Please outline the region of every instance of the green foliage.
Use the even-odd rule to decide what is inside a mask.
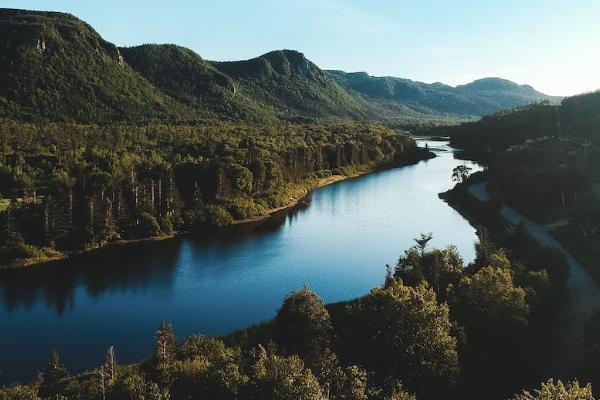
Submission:
[[[522,144],[529,140],[555,135],[559,134],[557,120],[558,107],[544,102],[503,111],[486,116],[476,122],[468,122],[461,125],[442,128],[434,128],[436,134],[451,136],[451,143],[456,146],[469,148],[499,150],[504,150],[514,145]]]
[[[172,325],[165,325],[163,324],[155,334],[156,342],[154,357],[154,360],[157,365],[172,363],[175,359],[177,348],[177,342]]]
[[[318,382],[314,375],[309,370],[305,368],[302,360],[297,356],[286,357],[272,356],[267,356],[266,358],[262,358],[254,365],[253,369],[252,384],[241,398],[251,400],[325,400]]]
[[[478,121],[441,129],[436,128],[438,134],[450,135],[453,144],[469,148],[487,148],[495,150],[505,150],[514,145],[521,145],[528,141],[550,136],[580,139],[586,138],[597,144],[600,140],[600,92],[595,92],[563,99],[560,105],[556,106],[545,102],[505,111],[485,117]]]
[[[303,121],[347,119],[388,121],[396,123],[455,122],[458,116],[482,115],[502,109],[549,98],[530,88],[495,79],[454,88],[438,84],[428,85],[395,78],[375,78],[365,75],[321,70],[297,51],[287,50],[273,51],[250,60],[230,62],[208,62],[190,50],[174,45],[144,45],[128,48],[120,48],[106,41],[86,23],[68,14],[5,9],[0,11],[0,32],[6,44],[0,51],[0,116],[17,119],[92,122],[123,121],[139,123],[159,120],[165,122],[191,122],[206,118],[217,118],[265,122],[279,119]]]
[[[161,91],[175,99],[195,109],[209,110],[219,116],[240,119],[264,120],[269,118],[270,111],[250,97],[238,93],[237,84],[232,78],[219,71],[209,62],[202,59],[199,55],[188,49],[173,45],[155,45],[148,44],[140,46],[120,49],[126,62],[135,70]]]
[[[120,400],[170,400],[170,393],[165,389],[161,389],[156,383],[147,381],[143,376],[134,374],[132,375],[125,376],[118,380],[112,389],[110,396],[111,399]]]
[[[491,245],[484,234],[477,261],[488,264],[463,266],[462,259],[453,247],[442,250],[426,248],[432,235],[422,235],[400,260],[396,275],[390,275],[383,287],[374,289],[366,296],[349,302],[325,306],[322,299],[306,287],[287,296],[273,321],[256,326],[222,339],[194,335],[178,343],[171,326],[163,324],[156,333],[156,349],[151,358],[139,365],[118,366],[114,348],[108,348],[106,360],[98,369],[70,377],[54,353],[48,366],[35,384],[0,389],[0,400],[38,400],[42,398],[91,400],[108,399],[124,400],[153,399],[278,400],[415,400],[414,392],[420,399],[453,398],[478,398],[482,390],[488,390],[494,398],[514,393],[516,388],[497,375],[509,368],[519,371],[537,365],[542,360],[527,348],[539,340],[539,332],[546,332],[550,325],[540,319],[533,331],[529,323],[529,309],[535,310],[554,295],[554,284],[545,269],[535,269],[514,261],[513,253]],[[525,392],[513,399],[517,400],[589,398],[590,386],[581,387],[576,383],[564,385],[550,381],[532,394]],[[586,330],[588,353],[586,369],[581,371],[582,378],[594,381],[597,369],[600,313],[595,313]],[[448,302],[440,302],[429,282],[438,284],[438,290],[448,296]],[[412,279],[411,285],[403,283],[402,278]],[[452,279],[441,279],[449,273]],[[523,333],[533,333],[530,339]]]
[[[546,382],[541,384],[541,388],[534,391],[533,393],[525,391],[521,394],[515,396],[512,400],[594,400],[591,385],[581,386],[578,381],[574,381],[563,384],[559,379],[556,383],[551,379]]]
[[[323,301],[317,294],[306,287],[301,290],[293,293],[286,297],[282,306],[275,317],[273,325],[275,340],[284,354],[296,354],[307,360],[317,360],[329,347],[333,330],[329,313],[326,309]]]
[[[241,353],[236,349],[226,347],[222,341],[215,339],[208,339],[198,336],[192,336],[185,341],[178,350],[178,358],[173,365],[171,393],[175,399],[196,398],[209,398],[217,400],[238,399],[249,378],[243,372],[241,366]]]
[[[139,217],[139,235],[142,237],[153,237],[161,235],[161,229],[159,224],[154,216],[146,212],[142,212]]]
[[[0,59],[0,99],[0,116],[30,119],[46,118],[51,120],[102,121],[134,121],[139,122],[155,119],[169,120],[182,118],[190,121],[194,116],[192,110],[178,103],[160,92],[124,63],[119,50],[114,44],[104,41],[89,25],[68,14],[5,9],[0,11],[0,34],[5,42]]]
[[[418,394],[429,395],[446,387],[457,379],[459,371],[457,348],[457,340],[450,335],[451,325],[449,318],[449,310],[447,304],[438,304],[433,290],[423,285],[415,287],[405,286],[401,280],[393,280],[384,288],[373,289],[369,295],[359,300],[351,312],[358,316],[352,335],[357,337],[358,341],[355,345],[359,349],[360,359],[371,370],[376,372],[381,380],[390,379],[401,379],[408,389]]]
[[[396,390],[390,395],[385,398],[385,400],[416,400],[415,396],[401,390]]]
[[[67,380],[69,376],[67,370],[60,363],[58,352],[53,351],[50,361],[41,376],[41,382],[38,391],[39,397],[46,398],[55,397],[64,393],[65,390],[68,383]]]
[[[393,277],[397,279],[401,279],[405,284],[416,286],[425,281],[431,286],[441,300],[446,300],[447,292],[448,285],[457,283],[462,275],[464,267],[463,261],[456,247],[450,246],[443,250],[437,249],[426,251],[424,246],[416,245],[405,251],[404,255],[400,257],[396,265]]]
[[[17,385],[6,388],[0,388],[0,400],[41,400],[37,393],[36,389],[34,387],[28,386]]]
[[[453,169],[452,174],[452,179],[453,181],[458,183],[462,183],[467,180],[469,176],[472,169],[472,168],[468,166],[463,164],[458,166]]]
[[[488,266],[483,268],[473,275],[463,277],[453,293],[453,300],[455,312],[458,320],[466,326],[469,337],[478,340],[488,340],[492,338],[507,338],[523,335],[527,327],[530,310],[526,300],[526,293],[524,289],[514,285],[511,271],[508,269]]]
[[[216,205],[207,205],[203,210],[205,221],[209,226],[219,227],[223,227],[229,225],[233,220],[231,215],[224,207]]]
[[[0,213],[0,263],[3,263],[7,264],[15,261],[19,261],[34,258],[41,257],[41,252],[35,247],[26,243],[21,234],[14,225],[14,221],[11,215],[11,209],[1,212]]]
[[[155,236],[181,229],[192,230],[209,226],[223,227],[238,219],[244,219],[267,213],[269,209],[290,204],[318,184],[314,173],[344,167],[368,170],[380,165],[398,163],[422,157],[413,140],[404,134],[378,125],[343,124],[321,125],[270,124],[259,125],[217,122],[193,126],[173,125],[124,125],[30,124],[5,120],[0,122],[0,196],[12,198],[10,213],[0,212],[5,234],[2,264],[10,264],[20,259],[39,257],[34,249],[44,247],[62,252],[97,247],[118,238],[129,239]]]
[[[481,116],[494,113],[502,110],[545,100],[557,101],[557,98],[552,98],[536,91],[528,85],[518,85],[512,82],[497,78],[485,78],[456,88],[439,83],[429,84],[393,77],[375,77],[363,72],[351,73],[340,71],[326,71],[329,75],[342,85],[363,94],[385,106],[398,109],[405,107],[421,112],[428,109],[430,113],[442,114],[446,113],[463,116]]]
[[[581,156],[580,152],[572,151],[557,139],[547,138],[529,142],[521,146],[514,147],[503,153],[490,164],[489,173],[494,185],[501,195],[507,198],[520,209],[540,215],[551,210],[557,210],[564,209],[576,204],[577,199],[585,192],[589,192],[591,185],[591,176],[588,170],[589,166]]]

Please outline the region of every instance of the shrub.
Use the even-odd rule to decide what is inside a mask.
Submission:
[[[139,215],[139,235],[142,237],[155,237],[161,235],[161,229],[155,217],[148,213],[144,212]]]

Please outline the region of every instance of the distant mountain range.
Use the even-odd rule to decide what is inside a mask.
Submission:
[[[392,122],[437,121],[478,117],[505,109],[542,101],[558,102],[558,98],[547,96],[527,86],[496,78],[486,78],[463,86],[451,87],[440,83],[428,84],[392,77],[373,77],[365,73],[347,73],[340,71],[323,71],[301,53],[291,50],[274,51],[250,60],[231,62],[214,62],[205,60],[191,50],[173,45],[145,45],[127,48],[120,48],[104,39],[89,25],[69,14],[8,9],[0,9],[0,116],[18,119],[40,119],[85,122],[122,121],[140,123],[152,120],[168,122],[189,121],[212,118],[258,121],[281,119],[304,121],[350,119]]]
[[[478,117],[514,107],[542,101],[559,102],[560,98],[548,96],[537,91],[528,85],[520,85],[504,79],[496,78],[484,78],[465,85],[454,87],[439,83],[428,84],[400,78],[390,77],[373,77],[364,72],[348,73],[341,71],[327,71],[338,83],[374,100],[390,106],[399,105],[408,106],[425,113],[440,114],[449,114],[466,117]]]

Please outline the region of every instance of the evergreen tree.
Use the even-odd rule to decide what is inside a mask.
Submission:
[[[41,382],[38,391],[39,397],[47,398],[54,397],[63,394],[66,387],[69,375],[67,370],[60,362],[58,351],[54,350],[47,366],[41,376]]]

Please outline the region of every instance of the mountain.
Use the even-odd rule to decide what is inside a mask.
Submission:
[[[260,119],[273,112],[249,97],[239,92],[239,86],[232,78],[218,70],[211,62],[206,61],[193,51],[176,45],[161,45],[148,44],[139,46],[119,49],[128,65],[162,92],[182,103],[197,110],[205,110],[213,113],[218,116],[236,119]]]
[[[331,117],[348,117],[356,119],[374,118],[378,117],[378,111],[374,106],[358,96],[346,90],[327,74],[307,59],[302,53],[291,50],[272,51],[251,60],[228,62],[218,62],[212,63],[215,67],[235,80],[243,93],[266,105],[281,111],[285,115],[292,117],[312,117],[316,118]]]
[[[428,84],[400,78],[390,77],[377,77],[371,76],[364,72],[348,73],[341,71],[332,70],[326,72],[340,84],[388,107],[404,106],[423,113],[440,114],[449,114],[465,117],[478,117],[497,112],[501,110],[543,101],[558,102],[559,98],[548,96],[537,91],[527,85],[519,85],[513,82],[498,78],[486,78],[464,85],[454,87],[439,83]]]
[[[3,44],[0,53],[0,116],[25,119],[44,118],[55,120],[73,120],[87,122],[96,122],[120,120],[139,121],[154,119],[192,118],[196,113],[164,94],[129,67],[124,61],[119,49],[113,44],[106,41],[86,23],[68,14],[7,9],[0,9],[0,34]]]
[[[4,42],[0,49],[0,117],[29,120],[71,121],[101,123],[115,121],[141,123],[153,120],[170,123],[191,122],[212,118],[255,121],[289,120],[302,121],[346,119],[397,123],[436,122],[469,118],[536,101],[552,99],[528,87],[497,79],[486,79],[455,88],[438,83],[431,85],[398,78],[372,77],[365,73],[346,73],[339,71],[323,71],[299,52],[292,50],[274,51],[249,60],[225,62],[208,61],[189,49],[174,45],[147,44],[128,48],[120,48],[105,40],[88,24],[69,14],[8,9],[0,9],[0,34]]]
[[[219,115],[234,118],[264,119],[269,117],[292,118],[345,118],[362,119],[377,116],[377,109],[360,97],[348,92],[299,52],[291,50],[274,51],[250,60],[229,62],[207,62],[191,50],[172,45],[144,45],[136,47],[120,49],[125,61],[142,76],[167,94],[189,106],[207,109]]]

